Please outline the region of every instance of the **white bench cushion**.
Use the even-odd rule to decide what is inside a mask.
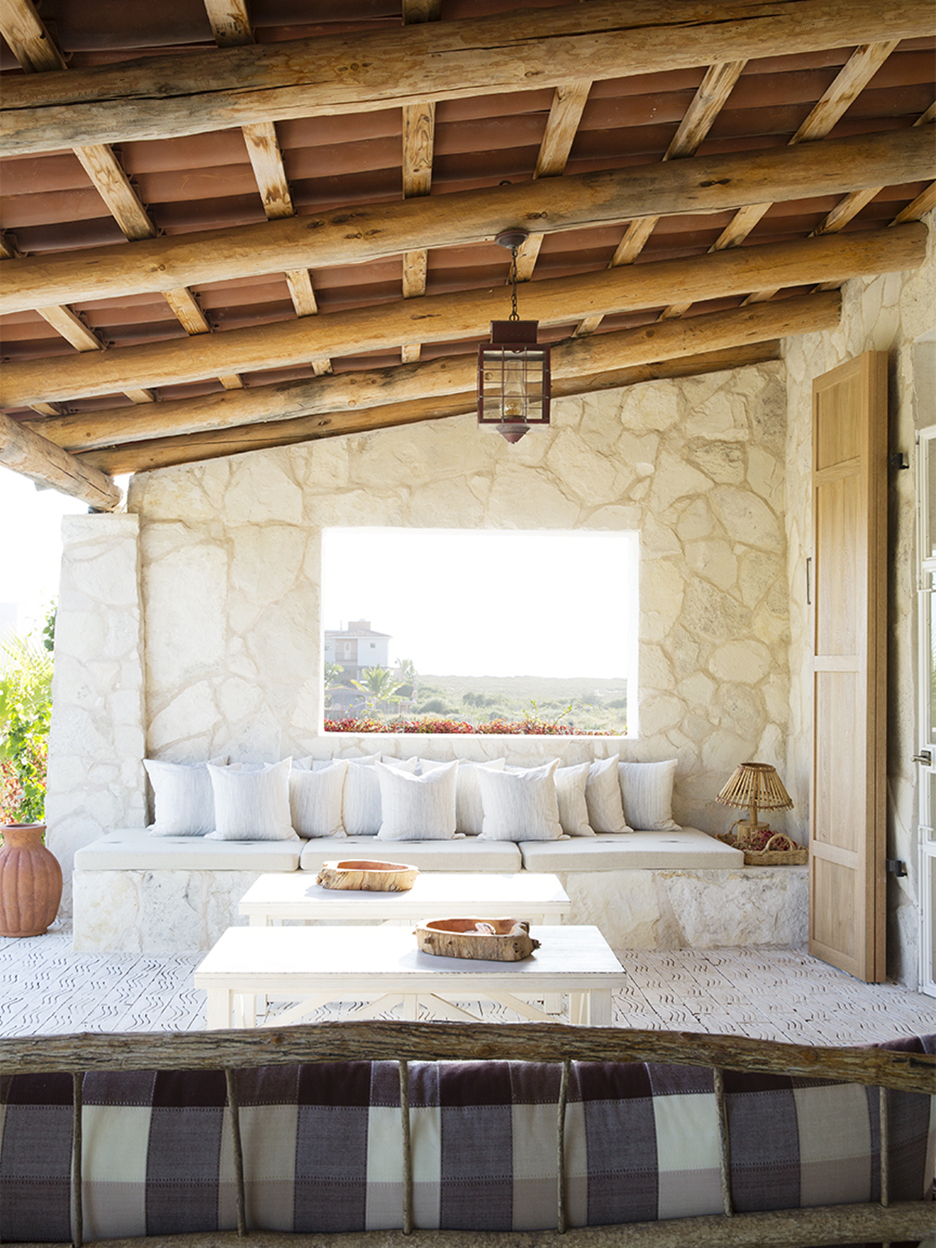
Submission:
[[[744,853],[695,828],[681,828],[674,831],[636,831],[629,833],[599,833],[593,838],[588,837],[549,842],[532,841],[520,843],[524,869],[536,872],[590,871],[652,869],[696,869],[740,867],[744,865]]]
[[[302,850],[300,864],[302,870],[317,872],[326,861],[366,858],[372,860],[399,862],[415,866],[421,870],[472,872],[516,872],[521,870],[522,862],[519,847],[514,842],[486,842],[473,837],[425,841],[388,841],[365,835],[331,839],[318,838],[307,842]]]
[[[240,870],[255,872],[294,871],[298,868],[302,842],[298,840],[286,842],[227,842],[198,837],[150,836],[145,829],[127,829],[110,832],[75,853],[75,868],[79,870],[209,870],[213,871]]]

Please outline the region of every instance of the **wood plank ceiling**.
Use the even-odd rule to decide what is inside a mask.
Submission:
[[[565,395],[776,358],[782,337],[835,326],[843,280],[919,266],[925,254],[923,215],[936,205],[936,11],[930,0],[784,0],[777,2],[662,0],[163,0],[157,5],[81,0],[0,0],[0,330],[0,462],[106,510],[120,502],[113,475],[472,411],[476,345],[508,310],[508,255],[493,242],[500,230],[520,226],[530,234],[519,255],[520,315],[541,320],[540,338],[554,343],[554,393]]]

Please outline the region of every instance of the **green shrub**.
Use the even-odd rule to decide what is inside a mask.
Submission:
[[[37,645],[32,639],[14,638],[4,646],[0,663],[0,819],[4,822],[42,822],[44,818],[48,735],[51,712],[52,659],[49,648],[55,613],[46,621],[45,640]]]

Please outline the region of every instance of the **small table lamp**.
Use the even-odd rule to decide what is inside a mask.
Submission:
[[[773,766],[754,762],[747,762],[739,765],[715,800],[722,804],[738,807],[749,807],[749,820],[736,822],[738,847],[752,846],[757,832],[768,829],[768,824],[758,822],[758,810],[772,810],[791,809],[793,804]]]

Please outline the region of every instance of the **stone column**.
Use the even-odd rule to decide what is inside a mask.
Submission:
[[[139,520],[135,514],[88,514],[63,518],[63,553],[57,615],[46,809],[49,845],[61,863],[66,882],[60,920],[71,915],[71,878],[75,851],[111,829],[145,825],[144,726],[144,687],[142,625],[139,582]]]

